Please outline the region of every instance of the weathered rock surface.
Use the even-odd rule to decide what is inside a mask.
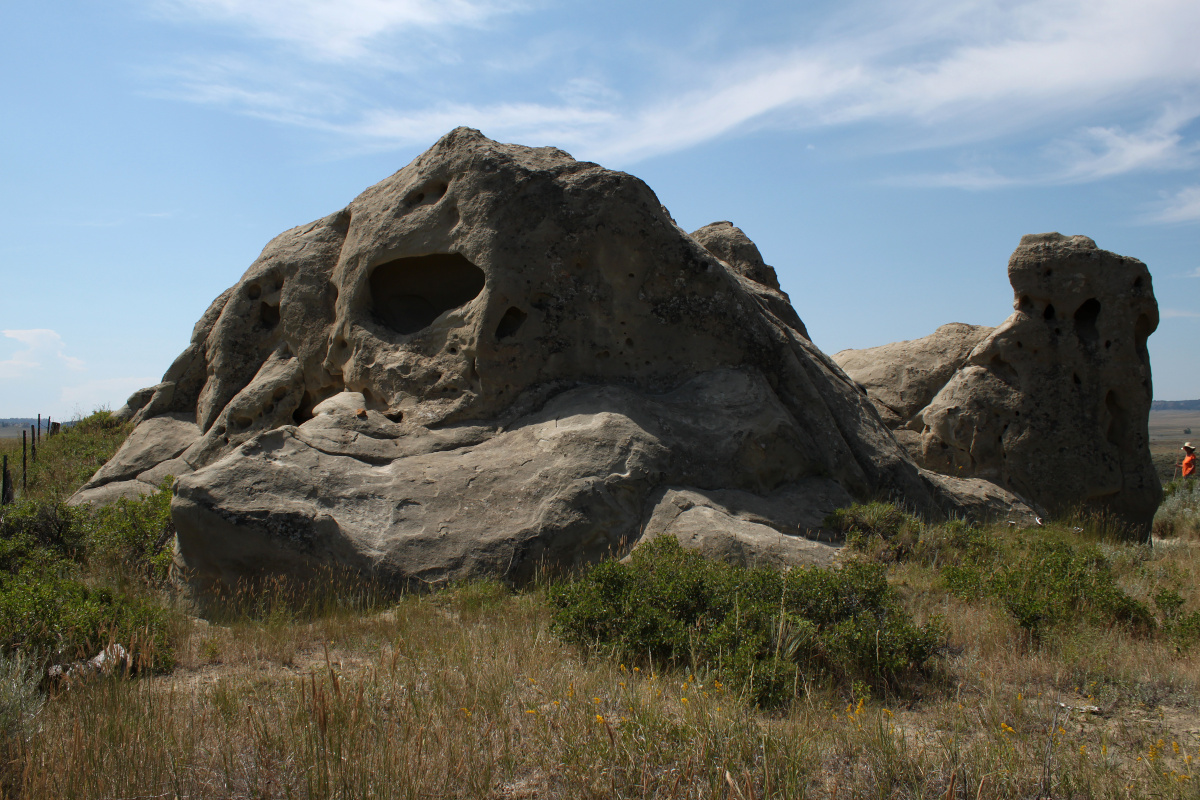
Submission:
[[[72,504],[84,503],[109,503],[121,497],[137,497],[153,492],[168,475],[178,477],[193,469],[187,462],[177,458],[198,438],[200,431],[191,414],[168,413],[146,420],[135,428],[116,455],[101,467],[68,502]]]
[[[1146,535],[1162,493],[1150,459],[1147,428],[1152,392],[1147,340],[1160,321],[1148,270],[1142,262],[1099,249],[1090,238],[1053,233],[1024,236],[1007,268],[1015,295],[1015,312],[997,329],[945,326],[926,339],[837,354],[834,359],[859,383],[920,464],[947,475],[984,478],[1006,488],[1053,514],[1079,508],[1116,514],[1138,535]]]
[[[940,326],[932,335],[915,340],[898,342],[861,350],[844,350],[834,355],[832,359],[865,391],[887,427],[892,430],[898,441],[920,459],[920,435],[924,428],[922,413],[937,394],[964,363],[976,345],[992,332],[993,328],[955,323]]]
[[[346,209],[276,237],[238,283],[215,301],[160,384],[133,396],[124,412],[140,424],[101,487],[131,476],[140,482],[182,463],[173,504],[181,560],[201,580],[229,581],[270,572],[295,573],[335,565],[398,580],[428,582],[486,573],[520,579],[534,570],[590,561],[665,532],[720,556],[758,563],[797,563],[826,559],[829,548],[800,534],[850,497],[892,496],[928,513],[995,513],[995,497],[925,474],[900,447],[860,390],[814,345],[752,242],[727,222],[686,235],[641,181],[550,149],[498,144],[471,130],[457,128],[407,167],[358,196]],[[186,438],[149,457],[138,432],[160,419],[195,424]],[[998,490],[1007,511],[1029,511],[1013,496]]]

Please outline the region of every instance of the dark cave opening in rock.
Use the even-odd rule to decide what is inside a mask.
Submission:
[[[379,321],[401,334],[412,334],[428,326],[442,313],[463,305],[476,297],[484,287],[485,273],[459,253],[444,253],[396,259],[375,267],[369,278],[373,312]]]
[[[1075,331],[1078,338],[1086,344],[1094,344],[1099,338],[1097,323],[1101,310],[1101,305],[1097,299],[1091,298],[1080,305],[1074,314]]]

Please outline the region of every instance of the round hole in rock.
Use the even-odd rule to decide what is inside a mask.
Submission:
[[[369,279],[374,315],[384,324],[401,334],[412,334],[428,326],[443,313],[463,305],[476,297],[484,287],[485,273],[459,253],[446,253],[403,258],[387,262],[374,268]]]

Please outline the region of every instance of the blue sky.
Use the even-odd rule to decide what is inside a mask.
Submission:
[[[105,3],[48,1],[7,6],[1,34],[0,209],[0,417],[50,413],[59,418],[121,403],[133,389],[157,382],[209,302],[239,277],[272,235],[339,209],[363,189],[388,176],[456,125],[474,126],[497,140],[554,146],[644,178],[686,230],[729,218],[756,241],[817,342],[827,352],[923,336],[947,321],[998,325],[1012,309],[1005,262],[1023,233],[1051,231],[1092,236],[1100,246],[1148,263],[1164,320],[1150,342],[1157,399],[1200,398],[1200,4],[1192,0],[1100,0],[717,3],[533,0],[113,0]]]

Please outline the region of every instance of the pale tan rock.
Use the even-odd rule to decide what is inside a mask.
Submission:
[[[918,432],[924,428],[920,414],[964,363],[974,348],[994,330],[990,327],[950,323],[940,327],[931,335],[915,340],[903,341],[866,349],[841,351],[833,356],[834,361],[864,390],[887,426],[892,429],[915,427]]]
[[[1147,427],[1152,391],[1147,340],[1160,320],[1149,273],[1142,262],[1098,249],[1090,238],[1053,233],[1024,236],[1009,262],[1009,276],[1015,292],[1015,312],[997,329],[951,324],[923,339],[836,354],[835,359],[864,389],[887,424],[920,465],[953,477],[986,479],[1032,502],[1042,513],[1063,514],[1078,509],[1115,514],[1136,538],[1145,536],[1162,493],[1149,456]]]
[[[1016,297],[1014,313],[972,352],[967,365],[952,378],[923,413],[922,449],[925,465],[941,472],[990,479],[1055,514],[1076,509],[1110,512],[1128,524],[1135,536],[1146,536],[1163,492],[1150,458],[1147,425],[1152,393],[1147,337],[1158,327],[1159,315],[1148,270],[1142,262],[1098,249],[1091,238],[1053,234],[1025,235],[1009,262],[1009,275]]]
[[[336,565],[415,584],[487,573],[520,580],[538,570],[584,563],[637,542],[662,490],[745,492],[769,499],[788,486],[838,486],[845,497],[893,496],[932,514],[957,505],[950,495],[924,478],[852,381],[814,345],[753,244],[733,225],[717,224],[688,237],[638,178],[575,160],[560,150],[500,144],[460,127],[396,174],[367,190],[342,211],[276,237],[238,283],[213,303],[160,385],[131,403],[143,420],[182,412],[198,426],[199,436],[173,458],[194,470],[178,478],[173,509],[183,563],[201,580],[234,581],[242,577]],[[729,534],[751,559],[747,518],[724,509]],[[771,559],[785,552],[767,543]]]
[[[159,465],[180,455],[200,436],[199,427],[185,414],[170,413],[148,419],[137,426],[117,453],[107,462],[81,487],[80,492],[96,489],[106,484],[136,479]]]

